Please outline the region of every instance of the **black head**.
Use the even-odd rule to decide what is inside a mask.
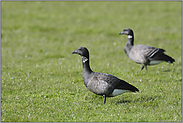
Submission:
[[[73,54],[77,54],[81,56],[83,56],[87,58],[89,58],[89,52],[87,48],[85,47],[79,47],[78,49],[71,53]]]
[[[118,34],[120,35],[122,34],[129,35],[133,36],[133,32],[132,29],[128,28],[126,28],[121,32]]]

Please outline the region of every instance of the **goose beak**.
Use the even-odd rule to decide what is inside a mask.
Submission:
[[[72,54],[77,54],[77,52],[75,51],[73,51]]]
[[[119,33],[119,35],[124,34],[123,30],[122,32]]]
[[[78,49],[74,51],[73,50],[72,54],[79,54],[80,56],[80,51],[79,53]]]

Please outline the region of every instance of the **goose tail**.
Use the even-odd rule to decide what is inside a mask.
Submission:
[[[155,60],[159,61],[157,60],[161,61],[164,61],[170,63],[172,63],[176,61],[171,57],[167,55],[162,52],[160,54],[160,52],[154,55],[154,56],[149,59],[152,61],[157,61]]]

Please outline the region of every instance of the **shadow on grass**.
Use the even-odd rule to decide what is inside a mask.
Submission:
[[[163,70],[163,72],[171,72],[173,70],[168,69],[167,70]]]
[[[153,101],[157,98],[159,98],[159,96],[147,97],[143,96],[145,97],[138,98],[140,99],[130,100],[121,100],[115,103],[118,104],[126,104],[131,103],[134,102],[132,103],[140,102],[144,102]]]
[[[133,102],[131,101],[133,100],[121,100],[116,103],[116,104],[129,103]]]

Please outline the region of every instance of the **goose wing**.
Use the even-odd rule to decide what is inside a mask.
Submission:
[[[111,85],[113,89],[116,89],[129,90],[133,92],[138,91],[138,89],[132,85],[123,80],[120,79],[112,75],[103,73],[98,73],[96,77],[98,80],[99,81],[106,82],[110,87]]]
[[[134,48],[136,50],[138,50],[136,51],[144,55],[146,58],[151,59],[158,53],[162,53],[166,51],[163,49],[153,47],[145,45],[135,45]]]
[[[134,45],[132,49],[131,50],[130,54],[130,58],[134,61],[138,63],[147,63],[152,60],[161,60],[161,55],[163,55],[165,51],[164,49],[161,49],[145,45]]]

